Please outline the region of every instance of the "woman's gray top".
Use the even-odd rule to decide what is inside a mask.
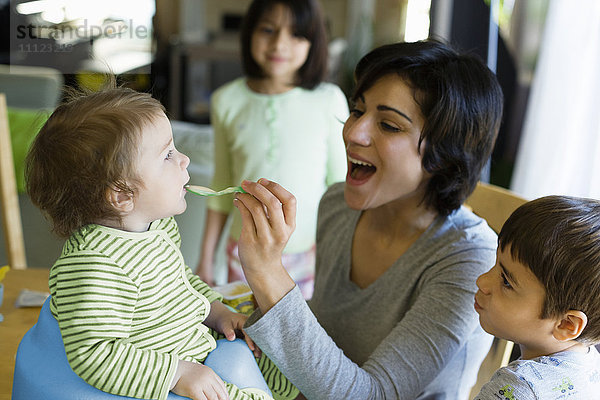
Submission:
[[[308,399],[464,399],[475,382],[478,369],[490,346],[491,338],[479,326],[478,316],[473,307],[477,277],[491,268],[495,262],[496,236],[483,220],[463,207],[447,217],[438,217],[413,245],[380,277],[368,287],[361,289],[350,280],[351,248],[353,235],[360,212],[348,208],[343,197],[343,184],[336,184],[324,195],[320,205],[317,238],[317,263],[314,295],[308,307],[297,288],[291,291],[263,316],[258,309],[247,321],[245,330],[256,343]]]

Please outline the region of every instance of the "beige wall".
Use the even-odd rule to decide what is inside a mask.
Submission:
[[[251,2],[251,0],[206,0],[206,8],[207,12],[206,19],[206,23],[207,29],[211,32],[219,32],[220,29],[221,17],[224,13],[231,13],[243,15]],[[332,37],[340,37],[345,35],[346,23],[346,0],[320,0],[326,20],[328,21]]]
[[[347,0],[320,0],[326,20],[329,24],[330,32],[332,38],[345,37],[346,33],[347,7]]]
[[[251,0],[205,0],[206,4],[206,26],[209,31],[213,33],[216,33],[220,31],[221,17],[223,14],[228,13],[243,15],[251,2]]]
[[[376,0],[375,11],[374,36],[374,44],[379,45],[403,40],[406,16],[406,12],[407,0]]]
[[[393,41],[402,40],[402,34],[404,25],[407,0],[375,0],[374,40],[376,45]],[[204,0],[206,5],[206,14],[205,19],[206,29],[211,33],[220,33],[221,16],[225,13],[230,13],[243,15],[252,0]],[[330,30],[331,38],[347,37],[348,0],[319,0],[322,6],[324,14]],[[161,25],[161,34],[166,35],[178,33],[179,0],[157,0],[157,11],[160,15],[156,18]]]

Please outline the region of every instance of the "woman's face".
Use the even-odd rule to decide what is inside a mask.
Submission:
[[[343,133],[348,162],[345,190],[345,199],[350,208],[360,210],[375,208],[393,202],[412,204],[420,204],[425,192],[426,183],[430,176],[422,167],[422,156],[419,152],[418,143],[424,124],[424,120],[419,107],[413,97],[413,92],[404,79],[395,74],[388,74],[378,80],[358,98],[344,126]]]

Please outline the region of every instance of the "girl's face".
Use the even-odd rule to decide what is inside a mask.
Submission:
[[[404,205],[407,201],[413,204],[420,204],[424,194],[429,175],[422,167],[422,156],[419,152],[418,143],[424,124],[424,120],[419,107],[413,97],[413,92],[404,79],[394,74],[388,74],[378,80],[358,98],[343,129],[343,136],[346,147],[348,162],[345,190],[345,199],[350,208],[361,210],[371,209],[393,202]]]
[[[254,60],[261,68],[267,78],[289,85],[295,83],[297,71],[303,66],[307,58],[311,44],[307,38],[296,36],[292,24],[293,20],[291,12],[284,4],[276,3],[273,8],[266,10],[254,29],[251,42],[251,54]]]
[[[175,149],[170,122],[166,116],[163,114],[142,130],[137,163],[137,176],[140,182],[134,196],[134,204],[132,212],[127,216],[129,220],[134,221],[140,227],[147,226],[155,220],[180,214],[185,211],[186,206],[184,185],[189,181],[189,175],[187,169],[190,161],[188,157]]]

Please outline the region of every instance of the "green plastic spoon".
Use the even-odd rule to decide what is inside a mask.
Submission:
[[[187,191],[200,196],[217,196],[229,194],[238,192],[241,193],[246,193],[241,187],[237,186],[227,188],[220,191],[214,191],[213,189],[206,187],[194,185],[186,185],[185,188]]]

